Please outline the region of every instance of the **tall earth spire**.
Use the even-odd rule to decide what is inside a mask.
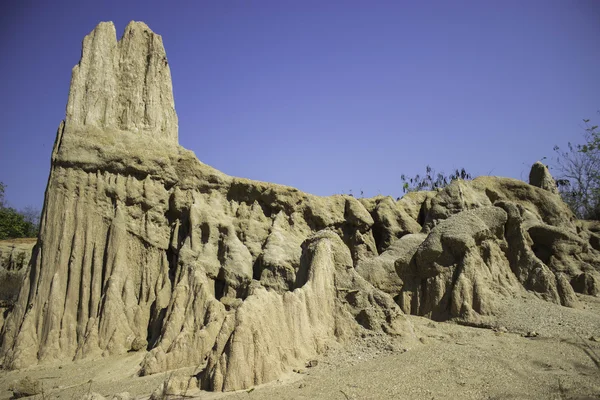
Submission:
[[[102,22],[84,39],[81,60],[73,69],[65,123],[67,130],[75,132],[83,132],[91,127],[102,129],[113,129],[165,138],[176,143],[178,139],[178,119],[175,111],[170,70],[161,36],[153,33],[147,25],[142,22],[131,21],[127,26],[121,40],[117,41],[115,28],[112,22]]]
[[[170,71],[161,37],[150,30],[145,23],[132,21],[127,26],[121,40],[117,41],[113,22],[102,22],[84,38],[80,62],[73,68],[65,121],[61,121],[54,146],[38,241],[16,306],[4,325],[1,355],[4,367],[19,368],[44,360],[69,359],[97,354],[114,354],[145,346],[148,324],[155,324],[159,313],[167,307],[170,288],[169,265],[166,254],[171,227],[166,214],[168,194],[163,185],[166,179],[172,185],[176,179],[176,172],[163,170],[172,157],[179,159],[182,149],[178,147],[178,119],[175,111]],[[162,290],[162,297],[157,302],[157,293]]]

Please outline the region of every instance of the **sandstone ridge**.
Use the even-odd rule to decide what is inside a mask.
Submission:
[[[417,314],[441,321],[452,319],[472,323],[494,318],[496,299],[529,291],[550,302],[578,308],[577,292],[596,296],[600,290],[600,229],[589,222],[577,221],[550,185],[550,175],[532,173],[532,185],[508,178],[482,177],[469,182],[457,180],[439,192],[413,192],[397,201],[388,196],[362,200],[347,196],[316,197],[289,187],[230,177],[200,162],[192,152],[179,146],[169,67],[161,38],[141,22],[131,22],[118,42],[112,23],[102,23],[84,39],[81,62],[74,68],[65,121],[60,124],[55,142],[39,235],[19,296],[3,327],[0,355],[4,368],[22,368],[36,363],[114,355],[135,351],[147,352],[138,373],[149,374],[191,366],[198,367],[198,384],[206,390],[238,390],[267,382],[322,353],[333,343],[343,343],[370,330],[392,335],[405,347],[415,345],[415,334],[405,314]]]

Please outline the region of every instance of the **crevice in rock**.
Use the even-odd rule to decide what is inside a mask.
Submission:
[[[277,213],[277,210],[273,210],[273,208],[259,201],[258,203],[262,210],[264,215],[268,218],[269,218],[273,217],[271,216]]]
[[[384,228],[380,222],[375,222],[373,226],[372,227],[373,236],[378,254],[379,254],[383,253],[385,244],[386,242],[386,232]]]
[[[227,200],[231,202],[232,201],[242,202],[250,206],[256,201],[261,208],[264,214],[267,218],[271,218],[271,216],[276,214],[279,210],[268,204],[266,204],[265,199],[268,203],[269,193],[261,191],[261,189],[254,186],[239,182],[235,182],[231,184],[227,193]]]
[[[260,281],[261,275],[264,268],[262,261],[262,254],[260,254],[256,259],[253,264],[253,279],[259,281]]]
[[[224,296],[227,285],[226,280],[225,281],[223,270],[221,270],[218,275],[214,280],[214,290],[215,298],[220,301],[223,297]]]
[[[308,252],[303,248],[300,261],[300,265],[296,273],[296,277],[293,288],[300,288],[306,284],[308,280],[310,266],[312,263],[313,256],[312,252]]]
[[[152,304],[150,310],[150,320],[148,324],[147,331],[147,349],[148,351],[157,346],[160,340],[161,333],[165,317],[167,312],[167,308],[157,309],[157,301],[155,300]]]
[[[417,222],[422,228],[425,224],[426,220],[426,201],[424,201],[421,205],[417,218]]]
[[[220,237],[217,244],[217,257],[222,267],[226,262],[227,246],[225,242],[229,229],[220,225],[218,228],[220,235]]]
[[[207,244],[209,240],[210,236],[210,227],[208,223],[207,222],[203,222],[200,226],[201,234],[201,240],[202,244]]]
[[[176,276],[177,269],[178,263],[178,254],[176,250],[171,247],[169,247],[166,251],[167,260],[168,264],[168,278],[170,282],[172,290],[175,288]]]
[[[189,209],[185,209],[181,214],[179,218],[176,218],[173,212],[174,208],[172,202],[172,197],[171,195],[169,211],[166,215],[169,224],[172,228],[169,242],[170,244],[166,251],[166,255],[168,266],[168,279],[170,280],[171,290],[174,290],[176,282],[178,278],[179,264],[179,252],[184,242],[191,235],[191,228],[189,214]]]
[[[29,309],[29,305],[32,304],[33,298],[38,296],[39,285],[37,283],[37,278],[38,268],[35,268],[33,264],[38,258],[39,255],[40,264],[41,266],[45,255],[40,251],[40,247],[42,244],[41,240],[38,240],[38,243],[34,247],[32,251],[32,255],[31,259],[28,264],[29,268],[29,274],[30,284],[32,288],[34,284],[36,288],[36,291],[30,289],[28,295],[27,304]],[[19,330],[21,329],[19,326]]]
[[[97,315],[93,312],[95,312],[98,310],[93,310],[93,304],[92,297],[94,290],[94,278],[96,271],[97,266],[96,263],[96,246],[95,242],[93,247],[92,254],[91,267],[90,276],[90,298],[87,306],[88,308],[88,316],[90,317],[94,317]]]
[[[242,282],[236,289],[236,298],[241,300],[244,301],[248,296],[250,284],[250,282]]]
[[[82,257],[80,265],[81,265],[81,270],[79,282],[78,299],[77,312],[76,319],[78,326],[82,320],[83,312],[84,307],[87,305],[83,304],[84,294],[84,287],[88,284],[84,280],[85,276],[86,260],[86,255],[84,251],[84,256]],[[79,328],[77,330],[78,337],[80,333]],[[91,288],[91,281],[90,286],[89,291]]]
[[[311,231],[316,232],[326,228],[326,226],[321,219],[315,216],[312,211],[310,207],[305,207],[303,210],[303,217],[305,221],[311,230]]]
[[[496,201],[499,200],[499,195],[495,192],[489,189],[490,188],[485,188],[485,194],[491,204],[495,205]]]
[[[362,309],[355,317],[356,322],[365,329],[372,330],[374,329],[371,319],[368,313],[365,309]]]
[[[533,242],[534,243],[531,248],[536,257],[541,260],[544,264],[548,265],[550,261],[550,259],[552,255],[552,251],[546,246],[542,244]]]
[[[108,280],[107,272],[109,260],[110,244],[111,235],[113,234],[114,227],[111,225],[108,229],[105,242],[104,251],[102,261],[101,282],[100,280],[101,293],[105,293],[106,288],[105,286],[107,278]]]
[[[358,256],[356,248],[360,243],[357,242],[357,238],[356,236],[358,232],[358,228],[347,223],[346,223],[341,226],[340,230],[342,234],[340,235],[344,243],[349,249],[352,256],[353,266],[356,266],[358,260]]]

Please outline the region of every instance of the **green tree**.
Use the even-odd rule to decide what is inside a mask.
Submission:
[[[5,184],[2,182],[0,182],[0,208],[2,208],[5,206],[4,203],[5,202],[4,198],[5,188]]]
[[[577,217],[583,219],[600,219],[600,132],[597,125],[591,124],[589,119],[584,119],[583,134],[584,144],[575,145],[569,142],[565,150],[555,145],[554,149],[556,156],[554,164],[557,171],[557,182],[561,196]]]
[[[19,213],[23,215],[25,221],[29,223],[33,226],[35,231],[36,231],[34,235],[35,237],[37,235],[37,231],[39,227],[41,213],[40,210],[31,206],[28,206],[23,209]]]
[[[448,185],[453,181],[457,179],[468,180],[472,179],[472,176],[464,168],[456,169],[453,173],[446,175],[443,173],[436,173],[428,164],[426,167],[426,172],[424,176],[418,174],[411,178],[403,174],[401,176],[403,192],[406,193],[414,191],[430,191],[443,188]]]
[[[2,182],[0,182],[0,240],[11,238],[33,237],[37,236],[39,225],[39,220],[40,212],[32,207],[27,207],[22,211],[18,211],[12,207],[8,207],[5,201],[5,193],[6,185]]]
[[[32,237],[37,235],[37,228],[30,222],[26,221],[24,216],[15,209],[8,207],[4,207],[0,209],[0,239],[28,237]]]

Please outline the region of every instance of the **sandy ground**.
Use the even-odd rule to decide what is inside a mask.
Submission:
[[[250,390],[226,393],[211,393],[195,389],[183,394],[163,398],[236,399],[538,399],[600,399],[600,298],[580,296],[583,308],[571,309],[547,303],[532,297],[501,301],[498,316],[489,328],[468,327],[452,323],[437,323],[421,317],[409,317],[421,341],[410,349],[405,349],[387,336],[369,334],[343,348],[334,348],[319,358],[316,366],[290,373],[279,380]],[[4,371],[0,373],[0,399],[10,398],[14,384],[28,376],[44,390],[34,397],[41,399],[78,399],[89,393],[99,393],[110,398],[115,393],[128,392],[134,397],[145,398],[163,382],[176,376],[191,376],[195,371],[187,369],[145,377],[136,377],[138,365],[145,353],[131,353],[125,356],[55,365],[36,366],[22,371]]]

